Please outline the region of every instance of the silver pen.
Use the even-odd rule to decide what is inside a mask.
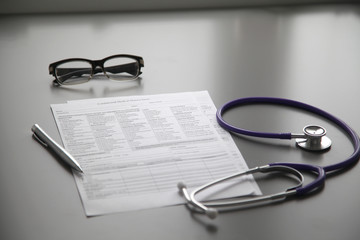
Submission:
[[[34,134],[35,137],[40,143],[49,148],[57,154],[61,160],[62,160],[66,163],[72,168],[82,173],[83,173],[83,171],[78,162],[62,147],[57,143],[40,128],[38,124],[34,124],[31,129]]]

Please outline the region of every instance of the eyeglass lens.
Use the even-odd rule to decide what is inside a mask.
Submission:
[[[90,63],[85,61],[70,61],[59,65],[56,67],[55,72],[57,79],[63,84],[78,84],[86,82],[90,80],[92,73],[92,67]]]
[[[72,60],[59,65],[56,67],[55,72],[57,79],[63,84],[77,84],[84,83],[90,80],[93,75],[103,72],[98,67],[93,71],[91,63],[86,61]],[[140,68],[138,62],[134,59],[126,57],[113,57],[105,61],[103,65],[103,70],[105,74],[109,79],[116,80],[129,80],[137,78],[139,74]]]
[[[104,69],[105,73],[110,79],[115,80],[128,80],[136,78],[139,74],[139,65],[137,61],[135,59],[123,57],[118,57],[114,58],[111,58],[104,62]]]

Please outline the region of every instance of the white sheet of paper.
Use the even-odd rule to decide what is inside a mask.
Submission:
[[[186,202],[178,192],[177,183],[184,182],[190,190],[195,187],[229,174],[248,169],[243,158],[229,134],[218,126],[215,116],[216,109],[207,91],[181,93],[95,99],[70,101],[66,104],[52,104],[51,108],[65,148],[77,159],[84,171],[84,175],[74,172],[74,176],[86,214],[90,216],[158,207],[180,204]],[[240,196],[261,193],[253,177],[249,176],[241,180],[241,184],[236,187],[231,187],[234,183],[227,183],[217,187],[207,193],[213,198],[222,198],[232,196]]]

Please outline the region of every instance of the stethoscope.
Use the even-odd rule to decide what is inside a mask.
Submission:
[[[189,193],[184,183],[179,183],[178,187],[191,210],[203,212],[210,218],[215,218],[219,212],[235,210],[246,204],[256,203],[265,201],[282,200],[294,195],[299,196],[304,195],[317,189],[323,186],[325,182],[326,173],[347,168],[357,162],[360,156],[360,141],[358,135],[343,121],[329,113],[313,106],[300,102],[288,99],[264,97],[252,97],[248,98],[242,98],[231,101],[222,106],[216,113],[216,117],[219,124],[222,128],[230,132],[253,137],[281,139],[296,139],[297,146],[304,150],[313,151],[323,151],[328,150],[331,146],[331,140],[327,137],[325,128],[317,125],[309,125],[304,127],[303,134],[283,133],[256,132],[240,128],[230,124],[223,119],[223,114],[232,108],[252,104],[271,104],[287,106],[308,111],[329,120],[338,126],[347,133],[351,140],[355,151],[346,159],[340,162],[331,165],[323,166],[295,163],[271,163],[267,165],[257,167],[215,180],[197,188],[193,192]],[[279,193],[255,197],[248,199],[234,200],[200,201],[196,199],[196,195],[217,184],[246,175],[257,173],[269,173],[272,172],[281,172],[293,176],[294,179],[298,181],[297,185]],[[314,172],[318,176],[311,182],[304,186],[304,178],[301,171]]]

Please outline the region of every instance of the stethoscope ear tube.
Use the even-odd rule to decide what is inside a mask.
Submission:
[[[219,211],[225,211],[234,210],[246,204],[250,204],[279,199],[284,199],[289,196],[294,195],[303,194],[309,190],[306,186],[303,190],[304,176],[296,169],[298,168],[302,170],[313,171],[315,168],[293,164],[288,164],[274,163],[274,164],[257,167],[225,177],[216,180],[199,187],[190,193],[188,191],[186,186],[183,182],[178,183],[178,188],[180,192],[186,200],[187,204],[191,206],[193,210],[197,210],[203,212],[210,218],[215,218],[218,214]],[[281,172],[286,174],[290,174],[297,179],[299,183],[296,186],[289,188],[282,192],[263,196],[257,196],[246,199],[237,200],[236,198],[222,200],[208,201],[200,201],[196,199],[196,195],[205,190],[217,184],[237,178],[245,175],[257,173]],[[323,171],[318,182],[317,180],[316,185],[320,185],[324,183],[324,173]]]
[[[287,166],[291,168],[293,168],[299,171],[304,171],[313,172],[317,174],[317,178],[310,183],[304,186],[300,186],[295,189],[296,191],[296,195],[304,195],[321,187],[325,184],[326,175],[324,169],[321,167],[313,165],[306,164],[290,163],[271,163],[268,165],[273,166]]]

